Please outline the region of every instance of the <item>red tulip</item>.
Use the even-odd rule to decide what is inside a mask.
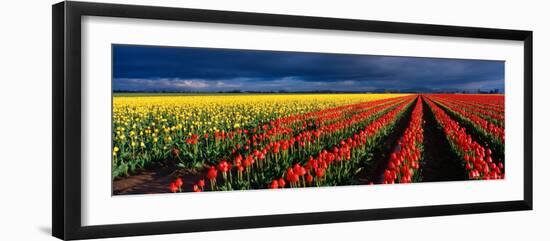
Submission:
[[[308,183],[312,183],[313,179],[313,176],[312,175],[308,173],[306,176],[306,180]]]
[[[293,169],[294,173],[300,176],[304,176],[306,174],[306,170],[305,168],[300,166],[299,164],[295,164],[295,165]]]
[[[278,182],[277,180],[273,180],[269,187],[269,188],[273,189],[277,189],[279,185],[278,186]]]
[[[217,176],[217,171],[215,167],[213,166],[211,166],[208,171],[207,176],[208,179],[211,180],[215,180]]]
[[[485,175],[487,175],[489,172],[489,166],[485,163],[484,162],[483,169],[482,170]]]
[[[286,184],[286,183],[283,178],[280,178],[278,181],[278,185],[280,188],[284,188]]]
[[[175,182],[175,185],[179,188],[181,188],[184,183],[182,179],[179,177],[178,177]]]
[[[397,167],[395,166],[400,164],[394,164],[394,162],[389,162],[388,164],[388,168],[389,170],[393,170]]]
[[[201,188],[203,188],[205,186],[205,182],[204,179],[200,179],[198,182],[198,186]]]
[[[251,155],[248,156],[244,159],[243,164],[246,168],[247,167],[251,166],[254,162],[253,156]]]
[[[292,182],[294,174],[294,172],[292,168],[288,168],[286,172],[286,180],[290,182]]]
[[[290,183],[295,183],[299,181],[299,175],[295,173],[291,173],[287,175],[287,181],[292,182]]]
[[[222,160],[218,165],[218,170],[224,173],[228,172],[230,168],[230,164],[225,160]]]
[[[178,187],[175,182],[171,182],[173,183],[170,183],[170,191],[174,193],[178,191]]]
[[[324,176],[325,172],[326,171],[322,168],[317,168],[315,171],[316,175],[318,178],[322,178]]]

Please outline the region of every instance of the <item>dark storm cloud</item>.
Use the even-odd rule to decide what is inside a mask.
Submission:
[[[141,90],[146,91],[163,90],[213,91],[228,90],[259,91],[275,91],[279,90],[298,91],[330,90],[341,91],[366,91],[378,89],[395,89],[399,90],[416,89],[431,89],[435,90],[450,89],[468,90],[504,88],[504,62],[500,61],[446,59],[335,54],[222,49],[157,47],[114,45],[113,50],[113,77],[115,90]]]

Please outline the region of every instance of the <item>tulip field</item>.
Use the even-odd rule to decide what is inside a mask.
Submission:
[[[112,174],[114,194],[177,192],[227,191],[236,190],[300,188],[330,186],[409,183],[434,181],[503,179],[505,175],[504,145],[505,141],[504,95],[491,94],[252,94],[136,94],[114,95],[113,100],[112,135]]]

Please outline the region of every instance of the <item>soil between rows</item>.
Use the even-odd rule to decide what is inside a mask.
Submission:
[[[174,165],[167,166],[149,170],[142,170],[137,174],[122,178],[118,178],[113,181],[113,195],[141,194],[170,193],[169,187],[170,183],[174,181],[177,177],[182,177],[184,181],[183,189],[188,190],[192,190],[194,184],[198,182],[201,178],[201,171],[197,170],[188,170],[179,168]]]
[[[465,172],[460,159],[452,150],[443,130],[438,124],[433,113],[425,101],[423,101],[424,135],[424,157],[420,164],[420,170],[422,170],[422,182],[448,181],[466,180]]]

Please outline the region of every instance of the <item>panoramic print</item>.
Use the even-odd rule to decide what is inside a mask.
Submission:
[[[355,185],[397,184],[446,181],[505,179],[504,61],[431,58],[326,53],[126,45],[112,45],[112,195],[302,188]]]

